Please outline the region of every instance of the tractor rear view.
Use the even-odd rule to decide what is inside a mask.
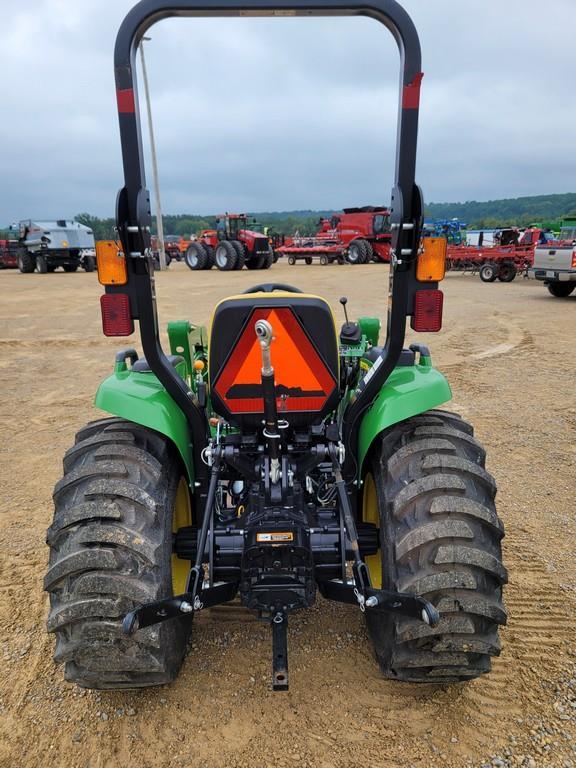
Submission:
[[[204,231],[198,240],[191,243],[187,249],[185,259],[189,268],[193,270],[209,269],[215,264],[218,269],[222,271],[241,270],[245,265],[248,269],[269,269],[273,262],[273,252],[268,238],[263,233],[250,230],[246,214],[227,214],[217,218],[216,229]]]
[[[210,6],[213,15],[370,15],[392,31],[402,57],[396,174],[391,207],[392,257],[390,283],[383,280],[382,297],[390,296],[384,334],[378,317],[349,318],[343,296],[344,323],[337,329],[332,308],[324,298],[289,285],[259,284],[217,303],[209,330],[184,319],[168,324],[169,354],[161,346],[150,241],[150,205],[145,183],[135,77],[137,44],[154,21],[171,15],[206,16],[206,5],[198,0],[146,0],[135,7],[121,26],[114,55],[125,184],[117,199],[118,243],[100,243],[98,257],[103,333],[111,337],[131,336],[138,320],[143,354],[128,346],[117,351],[113,372],[99,386],[95,406],[111,415],[82,427],[64,458],[64,475],[54,489],[55,518],[46,535],[51,555],[44,588],[51,594],[48,628],[56,637],[55,659],[65,664],[66,679],[90,688],[135,688],[174,681],[185,657],[196,613],[235,600],[269,623],[272,648],[272,688],[281,692],[289,686],[288,625],[292,612],[309,608],[318,597],[355,606],[367,625],[371,644],[383,674],[395,680],[441,684],[470,680],[490,670],[491,657],[499,653],[498,629],[507,620],[501,593],[507,577],[501,554],[502,525],[495,509],[496,485],[485,465],[485,451],[463,418],[439,408],[452,398],[447,380],[433,365],[430,350],[422,343],[405,344],[407,318],[414,333],[441,330],[446,244],[442,238],[423,238],[423,197],[414,180],[421,73],[420,45],[411,19],[394,0],[349,0],[344,6],[332,0],[251,1]],[[299,688],[307,685],[303,672],[295,678]],[[218,239],[232,248],[235,237]],[[200,640],[193,653],[203,654]]]

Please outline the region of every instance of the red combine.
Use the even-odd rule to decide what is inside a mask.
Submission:
[[[227,214],[216,219],[216,229],[204,230],[198,240],[191,242],[186,250],[185,259],[187,265],[191,270],[210,269],[215,263],[217,268],[224,271],[241,269],[245,264],[248,269],[267,269],[272,265],[274,255],[268,239],[263,233],[254,231],[249,229],[246,214]]]
[[[390,211],[386,207],[366,206],[358,208],[346,208],[340,213],[334,213],[331,218],[319,220],[319,231],[312,237],[294,237],[276,250],[277,254],[287,256],[289,264],[294,264],[298,260],[303,260],[310,265],[315,257],[319,258],[321,264],[347,261],[352,264],[361,264],[371,261],[389,262],[391,237],[390,224]]]
[[[497,279],[503,282],[511,282],[519,272],[524,274],[532,266],[534,259],[534,252],[537,245],[553,240],[553,235],[541,229],[535,228],[526,229],[522,234],[516,227],[501,230],[493,244],[484,246],[482,241],[477,245],[458,245],[448,244],[447,255],[447,269],[455,271],[470,271],[474,273],[478,272],[481,280],[485,282],[493,282]]]

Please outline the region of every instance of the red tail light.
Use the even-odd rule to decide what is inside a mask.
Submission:
[[[130,302],[128,294],[105,294],[100,297],[103,333],[107,336],[126,336],[131,335],[134,331],[134,326],[130,310]]]
[[[574,251],[573,249],[572,257],[571,268],[576,269],[576,248]]]
[[[421,332],[437,332],[441,330],[442,325],[443,295],[442,291],[438,290],[420,290],[415,293],[414,302],[414,311],[411,322],[411,326],[414,331]]]

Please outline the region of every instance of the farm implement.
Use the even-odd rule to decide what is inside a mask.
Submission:
[[[286,256],[289,264],[295,264],[299,259],[310,265],[317,258],[321,264],[342,263],[361,264],[372,261],[389,262],[391,237],[390,226],[390,211],[384,207],[367,206],[359,208],[347,208],[328,219],[321,219],[319,223],[320,229],[313,237],[294,237],[276,249],[277,256]]]
[[[285,691],[289,685],[288,624],[292,612],[309,608],[318,597],[355,607],[367,624],[371,643],[383,674],[396,680],[442,684],[470,680],[490,670],[491,657],[499,653],[498,629],[506,620],[501,591],[507,577],[501,554],[502,527],[494,505],[496,486],[485,466],[485,452],[464,419],[438,408],[450,400],[450,387],[423,343],[406,344],[407,318],[414,332],[436,333],[442,324],[445,240],[426,237],[422,248],[423,197],[414,180],[421,77],[420,41],[408,14],[393,0],[316,0],[312,6],[307,0],[215,0],[144,0],[129,13],[119,31],[115,51],[115,72],[125,183],[117,198],[117,228],[121,244],[101,243],[97,253],[104,335],[116,338],[131,335],[138,320],[143,356],[131,347],[118,350],[112,374],[98,388],[95,406],[111,415],[82,427],[64,458],[64,475],[54,489],[55,515],[47,534],[51,560],[44,584],[50,595],[49,631],[56,635],[55,659],[65,664],[66,679],[90,688],[134,688],[174,681],[184,659],[197,612],[236,600],[271,625],[272,688]],[[328,301],[293,286],[265,283],[223,299],[215,308],[209,331],[184,319],[168,324],[169,352],[161,346],[150,241],[150,201],[145,181],[135,73],[138,44],[154,22],[170,16],[366,15],[389,28],[401,52],[398,142],[390,220],[392,254],[387,322],[382,335],[378,317],[349,318],[344,297],[345,321],[338,330]],[[202,641],[198,638],[193,652],[202,655]]]
[[[528,229],[521,236],[517,229],[507,229],[499,233],[499,240],[493,244],[484,247],[482,243],[478,246],[448,243],[447,252],[447,270],[468,272],[478,274],[483,282],[493,282],[498,279],[502,282],[510,282],[514,280],[517,274],[527,274],[528,269],[533,265],[535,249],[539,242],[548,241],[549,234],[539,229]]]

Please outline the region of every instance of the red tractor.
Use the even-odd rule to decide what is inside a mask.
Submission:
[[[210,269],[215,263],[219,270],[225,271],[242,269],[245,264],[248,269],[267,269],[272,265],[274,256],[269,240],[263,233],[248,229],[247,214],[226,214],[216,219],[216,229],[204,230],[197,241],[191,242],[186,252],[185,259],[187,265],[191,270]]]

